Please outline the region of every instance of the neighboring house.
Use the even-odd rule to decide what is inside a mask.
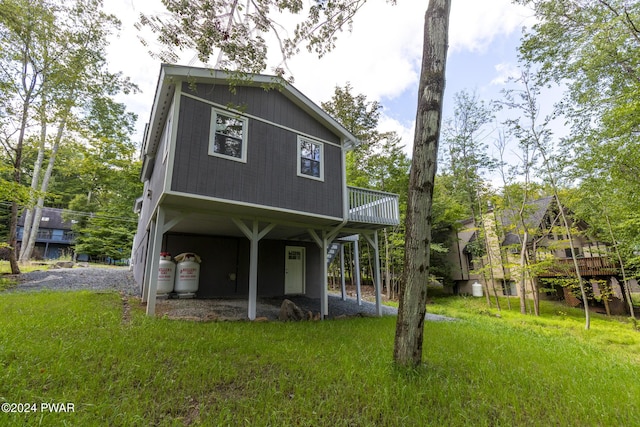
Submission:
[[[521,245],[524,227],[515,212],[509,212],[498,215],[491,211],[483,215],[484,226],[476,227],[473,220],[464,221],[458,233],[458,237],[451,248],[449,260],[454,267],[452,277],[455,283],[455,292],[463,294],[473,294],[473,283],[483,283],[493,296],[494,290],[499,295],[519,295],[519,285],[522,275],[520,264]],[[526,287],[527,297],[531,297],[532,280],[543,286],[545,279],[576,277],[568,238],[565,234],[557,205],[553,197],[547,197],[528,203],[524,211],[524,223],[529,233],[528,248],[529,257],[538,261],[547,260],[536,272],[526,275]],[[612,288],[614,296],[613,304],[624,308],[619,268],[610,260],[609,249],[605,243],[594,241],[581,232],[587,229],[587,225],[580,221],[571,225],[577,232],[573,233],[573,243],[581,276],[593,289],[596,296],[600,292],[598,283],[606,282]],[[541,296],[565,298],[569,303],[576,305],[581,303],[571,295],[567,288],[556,286],[552,292],[547,285],[547,293]],[[487,245],[481,244],[477,238],[482,235],[486,237]]]
[[[134,206],[140,217],[132,255],[134,277],[141,287],[148,314],[154,314],[160,252],[168,252],[173,255],[192,251],[202,258],[197,297],[242,297],[248,299],[248,318],[256,318],[256,297],[300,294],[320,299],[320,314],[327,315],[327,255],[338,240],[359,234],[377,248],[377,229],[399,224],[398,195],[347,187],[345,172],[345,153],[359,143],[346,129],[291,85],[272,76],[250,75],[238,80],[221,71],[163,64],[141,153],[143,163],[141,175],[145,190]],[[379,266],[375,267],[379,305]]]
[[[60,209],[44,207],[43,209],[33,253],[33,258],[38,259],[57,259],[64,255],[71,255],[73,250],[72,246],[74,242],[74,234],[72,230],[72,220],[64,220],[62,215],[64,210]],[[18,246],[21,246],[23,238],[25,216],[23,212],[18,221],[17,238]]]

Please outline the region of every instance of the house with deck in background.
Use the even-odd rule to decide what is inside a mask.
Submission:
[[[35,242],[33,256],[34,259],[58,259],[64,256],[72,256],[75,237],[72,227],[74,222],[63,218],[64,209],[45,207],[43,209]],[[22,245],[25,226],[25,214],[24,211],[18,220],[17,236],[18,248]]]
[[[201,258],[197,298],[247,298],[247,318],[256,319],[256,298],[296,295],[319,299],[318,311],[324,316],[328,315],[327,264],[344,242],[364,238],[377,251],[377,230],[399,224],[398,195],[351,187],[346,185],[345,154],[359,143],[350,132],[290,84],[274,76],[258,75],[232,75],[218,70],[162,64],[150,117],[141,149],[143,193],[136,203],[139,221],[132,252],[132,267],[149,314],[154,314],[161,251],[175,255],[186,252],[195,253]],[[374,265],[377,303],[380,308],[380,266]]]
[[[461,294],[474,294],[474,283],[477,290],[482,283],[484,291],[501,296],[519,296],[521,279],[525,274],[525,293],[530,299],[533,295],[533,289],[540,289],[540,298],[563,299],[571,305],[576,306],[583,303],[573,295],[570,288],[557,285],[563,280],[576,277],[569,240],[563,227],[559,209],[553,197],[546,197],[528,203],[524,208],[522,221],[515,211],[498,213],[492,209],[483,215],[483,224],[477,224],[471,219],[463,221],[449,252],[449,262],[452,266],[452,278],[455,292]],[[611,249],[607,244],[590,238],[586,232],[588,225],[580,221],[572,221],[572,241],[580,274],[593,294],[598,298],[604,292],[612,292],[612,298],[607,303],[612,312],[623,314],[627,308],[620,268],[612,259]],[[538,266],[523,274],[520,259],[525,226],[528,232],[527,247],[528,258]],[[635,279],[629,283],[631,293],[640,290]]]

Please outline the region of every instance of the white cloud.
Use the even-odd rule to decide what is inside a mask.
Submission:
[[[496,37],[500,35],[507,35],[520,30],[529,20],[531,16],[530,10],[522,6],[513,5],[511,0],[491,0],[485,1],[465,0],[463,1],[454,1],[452,5],[450,27],[450,50],[457,51],[485,52]]]
[[[381,132],[396,132],[401,139],[402,143],[404,146],[403,150],[410,156],[412,155],[412,151],[415,128],[415,120],[408,123],[403,123],[382,113],[380,117],[378,129]]]
[[[510,63],[500,63],[495,65],[495,69],[498,75],[489,83],[492,85],[498,86],[502,86],[506,84],[510,79],[516,79],[521,76],[521,72],[518,65]]]
[[[427,3],[413,0],[400,0],[395,7],[382,0],[370,0],[356,16],[352,33],[346,32],[340,33],[336,50],[320,59],[304,50],[300,55],[292,59],[289,64],[295,78],[295,86],[317,103],[329,100],[336,85],[343,86],[350,81],[355,92],[365,94],[369,100],[394,99],[418,84],[422,51],[423,27]],[[109,58],[111,71],[121,71],[141,87],[142,94],[120,97],[121,102],[126,102],[130,110],[139,114],[139,130],[148,119],[160,65],[159,61],[150,58],[147,48],[141,45],[133,26],[141,12],[163,11],[160,0],[108,0],[105,5],[106,10],[117,15],[123,21],[123,32],[119,38],[112,40]],[[510,34],[524,24],[527,13],[522,7],[515,6],[508,0],[457,0],[453,3],[450,22],[450,51],[473,52],[489,50],[491,42],[501,34]],[[396,131],[403,136],[403,142],[409,146],[414,138],[406,126],[397,121]],[[415,117],[408,117],[402,121],[411,123]],[[385,121],[391,127],[392,118]]]

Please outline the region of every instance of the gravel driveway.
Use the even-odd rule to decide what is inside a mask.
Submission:
[[[84,290],[121,292],[133,296],[138,296],[140,292],[131,272],[127,267],[75,267],[70,268],[36,271],[20,274],[17,286],[5,292],[21,292],[45,290],[68,291]],[[246,308],[247,300],[243,299],[171,300],[159,299],[157,305],[158,313],[174,317],[182,317],[206,319],[217,318],[246,318]],[[360,315],[371,316],[376,314],[376,304],[362,300],[359,306],[356,299],[348,297],[344,302],[339,295],[329,294],[329,318]],[[273,320],[277,318],[280,306],[283,298],[264,298],[258,300],[257,315]],[[320,300],[298,296],[291,296],[290,299],[305,311],[320,312]],[[382,305],[382,315],[397,315],[397,308]],[[425,319],[432,321],[454,320],[443,316],[427,314]]]
[[[122,291],[129,295],[139,295],[138,287],[128,267],[73,267],[75,268],[53,269],[24,273],[18,276],[19,284],[7,292],[14,292],[48,290],[71,291],[81,290],[104,291]]]

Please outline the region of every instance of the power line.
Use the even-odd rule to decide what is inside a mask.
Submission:
[[[101,219],[106,219],[119,220],[131,222],[138,222],[138,220],[130,218],[118,216],[113,216],[93,213],[89,212],[77,211],[68,209],[50,208],[42,208],[45,209],[61,211],[62,214],[66,214],[85,217]],[[12,203],[4,202],[0,202],[0,206],[6,207],[10,207]]]

